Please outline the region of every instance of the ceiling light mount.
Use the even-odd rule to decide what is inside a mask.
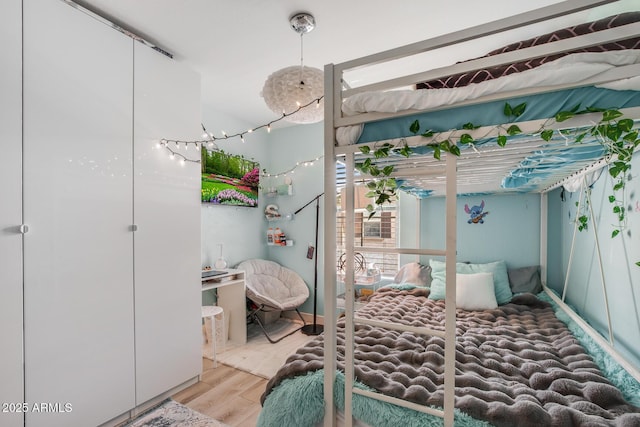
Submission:
[[[315,27],[315,18],[310,14],[306,12],[298,12],[291,16],[289,20],[291,25],[292,29],[299,34],[305,34],[311,32]]]

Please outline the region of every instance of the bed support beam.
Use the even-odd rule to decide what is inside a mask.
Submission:
[[[344,70],[351,70],[366,66],[373,65],[428,51],[503,32],[520,27],[559,17],[615,2],[617,0],[568,0],[559,3],[536,9],[523,13],[461,30],[440,36],[363,57],[336,65],[336,71],[341,77]]]
[[[355,317],[354,320],[359,324],[390,329],[403,332],[409,332],[420,335],[425,335],[436,336],[441,338],[445,338],[445,332],[443,331],[432,329],[426,329],[423,327],[416,327],[399,323],[391,325],[387,322],[364,318],[359,317]]]
[[[445,301],[445,340],[444,373],[444,427],[450,427],[454,425],[455,387],[456,317],[456,284],[457,242],[457,156],[446,154],[446,197],[445,201],[446,209],[446,222],[445,226],[446,240],[446,278]]]
[[[575,244],[577,234],[578,230],[578,220],[576,217],[574,221],[574,226],[571,245],[567,267],[567,271],[565,277],[565,281],[563,287],[562,297],[561,298],[563,302],[565,302],[566,294],[567,289],[572,267]],[[579,199],[577,205],[576,212],[579,212],[582,206],[583,202],[584,184],[584,179],[581,184]]]
[[[391,88],[403,87],[426,81],[434,80],[452,74],[453,70],[457,73],[462,73],[525,61],[532,58],[541,57],[551,54],[566,52],[580,48],[586,48],[599,45],[608,42],[620,40],[629,37],[629,34],[637,33],[640,23],[636,23],[621,27],[613,28],[583,35],[569,39],[564,39],[500,54],[468,61],[463,63],[434,69],[428,71],[396,78],[343,91],[342,97],[346,98],[361,92],[384,90]],[[577,45],[576,40],[581,40]]]
[[[360,246],[356,248],[361,252],[372,253],[395,253],[413,255],[440,256],[446,256],[446,250],[430,249],[399,248],[372,247]]]
[[[335,235],[336,223],[335,213],[336,199],[336,159],[334,150],[336,137],[336,132],[333,123],[333,92],[326,89],[325,94],[324,131],[324,191],[325,195],[324,214],[324,301],[324,352],[326,356],[324,362],[324,376],[323,393],[325,397],[324,408],[325,412],[324,427],[334,427],[336,422],[336,413],[333,401],[337,364],[335,356],[336,352],[336,296],[336,273],[333,262],[327,261],[335,259],[336,247],[336,239]],[[332,64],[327,64],[324,68],[324,88],[334,88],[334,73]]]
[[[592,220],[592,226],[597,254],[598,264],[601,280],[604,302],[606,315],[609,335],[609,341],[612,346],[615,346],[611,319],[610,314],[609,303],[603,265],[602,262],[602,257],[599,240],[596,217],[594,214],[591,198],[591,193],[590,188],[588,188],[583,174],[583,185],[586,191],[585,192],[586,201]]]
[[[352,404],[354,380],[354,350],[353,346],[354,334],[354,301],[355,297],[354,290],[354,240],[348,237],[345,242],[346,261],[345,266],[345,345],[345,394],[344,403],[345,427],[351,427],[353,421],[352,408]],[[353,236],[355,233],[355,218],[354,209],[355,205],[354,196],[354,155],[349,153],[346,157],[346,177],[345,198],[346,210],[345,214],[346,218],[345,231],[345,236]]]
[[[622,367],[632,376],[638,381],[640,382],[640,370],[627,361],[617,350],[610,345],[608,341],[603,338],[598,332],[585,321],[569,306],[556,295],[551,289],[544,285],[543,289],[556,304],[574,321],[601,347]]]
[[[539,259],[540,265],[540,274],[542,283],[546,286],[547,282],[548,256],[548,193],[540,193],[540,255]]]

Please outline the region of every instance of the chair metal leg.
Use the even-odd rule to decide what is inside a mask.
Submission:
[[[262,306],[249,313],[248,317],[253,321],[257,323],[266,337],[270,343],[276,343],[302,329],[306,324],[306,322],[297,308],[295,310],[301,320],[302,320],[303,324],[299,327],[280,337],[276,339],[272,338],[267,332],[265,327],[257,314],[260,311],[266,311],[268,310],[263,310],[264,306],[263,304]]]

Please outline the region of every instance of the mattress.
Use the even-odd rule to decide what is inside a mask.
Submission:
[[[511,426],[516,418],[519,426],[558,425],[640,425],[640,413],[640,385],[608,361],[602,369],[563,322],[556,317],[550,300],[530,294],[521,294],[496,309],[480,311],[457,310],[456,369],[456,425],[484,425]],[[355,333],[355,370],[357,386],[432,407],[442,407],[443,339],[403,333],[367,326],[357,326]],[[267,386],[258,425],[314,425],[322,415],[322,337],[318,337],[291,357]],[[377,292],[368,304],[358,312],[358,316],[438,329],[442,329],[443,303],[428,298],[429,291],[422,288],[405,289],[387,289]],[[408,425],[437,425],[442,421],[422,413],[354,395],[354,416],[368,424],[377,426]],[[344,322],[338,322],[337,365],[342,371],[344,360]],[[339,373],[335,399],[337,408],[344,408],[342,377]],[[603,372],[624,383],[622,392]],[[313,419],[300,418],[311,414]]]
[[[600,104],[604,108],[622,108],[630,105],[637,106],[634,92],[640,90],[640,77],[632,78],[591,87],[554,91],[548,88],[565,83],[576,84],[604,74],[619,67],[640,64],[640,50],[627,50],[614,52],[575,54],[524,72],[459,88],[392,91],[386,92],[366,92],[357,94],[346,99],[341,107],[346,116],[370,112],[391,113],[418,110],[426,112],[402,117],[377,121],[361,125],[337,128],[337,141],[339,145],[380,141],[411,136],[410,125],[415,120],[425,121],[423,128],[437,132],[461,128],[464,123],[470,122],[480,125],[494,125],[508,123],[508,118],[502,113],[505,100],[487,102],[482,102],[485,97],[503,93],[509,93],[523,88],[536,89],[540,92],[529,96],[508,97],[506,101],[514,105],[520,102],[527,102],[531,109],[517,120],[522,121],[538,118],[548,118],[561,111],[570,109],[577,105],[587,106]],[[471,102],[477,100],[473,104],[452,108],[455,103]]]

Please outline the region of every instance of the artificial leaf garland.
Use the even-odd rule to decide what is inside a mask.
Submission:
[[[565,136],[572,136],[574,143],[580,144],[586,136],[590,135],[596,138],[605,148],[608,171],[614,182],[612,187],[613,193],[608,198],[618,222],[613,231],[611,237],[616,238],[626,226],[625,188],[633,154],[640,142],[638,130],[633,130],[634,120],[623,117],[623,113],[614,108],[608,109],[589,107],[582,109],[577,105],[570,110],[557,112],[554,117],[545,121],[537,132],[544,141],[550,141],[556,132]],[[371,157],[367,157],[364,161],[356,164],[356,168],[365,175],[370,175],[374,179],[367,183],[368,192],[367,197],[374,198],[377,206],[395,200],[398,188],[397,182],[392,176],[395,167],[391,164],[379,169]],[[433,150],[433,158],[440,160],[443,151],[460,157],[460,149],[453,139],[464,145],[472,145],[477,141],[467,132],[463,132],[456,136],[454,132],[440,142],[438,137],[444,133],[437,133],[430,129],[422,132],[419,121],[415,120],[409,127],[410,133],[431,139],[425,145]],[[581,114],[596,113],[602,113],[602,119],[590,128],[571,131],[558,131],[546,128],[553,122],[563,122]],[[399,148],[387,142],[374,149],[373,156],[377,161],[388,157],[392,150],[406,157],[412,156],[413,150],[403,138]],[[505,129],[503,125],[497,125],[498,135],[495,140],[500,147],[505,147],[509,138],[522,133],[520,127],[512,123]],[[513,106],[506,102],[502,111],[511,123],[526,111],[527,104],[523,103]],[[577,218],[579,231],[587,230],[590,217],[587,212]],[[462,125],[462,130],[474,130],[481,126],[469,122]],[[371,148],[363,145],[359,150],[366,155],[371,155]],[[369,219],[375,214],[375,206],[368,205]],[[640,267],[640,260],[635,264]]]

